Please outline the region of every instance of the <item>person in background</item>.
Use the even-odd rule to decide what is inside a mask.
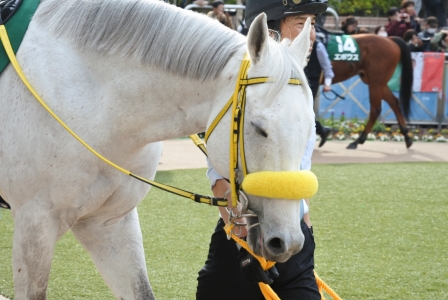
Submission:
[[[426,52],[430,52],[431,48],[430,43],[436,32],[438,27],[438,21],[436,17],[431,16],[426,19],[425,24],[425,30],[419,33],[418,32],[418,37],[423,43],[423,51]]]
[[[438,24],[439,28],[448,26],[447,25],[447,18],[446,11],[444,7],[443,2],[442,0],[423,0],[427,13],[427,15],[436,17],[437,21],[438,19]]]
[[[237,28],[237,31],[242,34],[242,35],[247,36],[248,30],[247,26],[246,25],[245,20],[241,21],[240,22],[239,20],[240,24]]]
[[[324,81],[323,92],[331,92],[331,86],[334,75],[331,62],[328,53],[324,44],[317,38],[313,45],[313,48],[307,65],[304,70],[308,80],[312,93],[314,101],[316,101],[316,98],[320,84],[322,75],[323,75]],[[331,132],[331,129],[322,125],[319,121],[316,120],[316,132],[320,137],[321,139],[318,147],[322,147],[325,143],[328,137]]]
[[[224,25],[232,29],[234,29],[234,27],[231,19],[229,15],[224,9],[224,2],[222,1],[214,1],[212,5],[212,11],[211,11],[206,15],[212,18],[217,20]]]
[[[387,37],[388,37],[388,34],[385,27],[386,26],[380,25],[376,27],[374,31],[375,34],[380,36]]]
[[[362,27],[357,30],[357,34],[369,34],[370,32],[367,28],[363,27]]]
[[[403,37],[404,40],[408,45],[411,52],[422,52],[423,50],[423,42],[418,38],[417,33],[414,29],[410,29],[406,31]]]
[[[430,43],[431,49],[434,52],[448,52],[448,31],[446,30],[441,30],[439,33],[435,34]]]
[[[414,4],[415,10],[416,15],[418,16],[422,7],[422,0],[414,0]]]
[[[354,16],[347,16],[345,20],[342,23],[341,29],[344,33],[345,34],[351,35],[352,34],[356,34],[357,32],[357,30],[358,22]]]
[[[393,7],[389,9],[388,14],[387,12],[389,22],[385,25],[386,30],[388,34],[388,36],[397,36],[402,38],[407,29],[411,29],[410,16],[406,13],[401,13],[397,7]]]
[[[421,19],[418,17],[415,11],[414,1],[408,0],[403,0],[401,4],[401,8],[402,8],[401,12],[404,13],[408,14],[410,17],[411,28],[415,30],[417,33],[421,31],[420,24]]]

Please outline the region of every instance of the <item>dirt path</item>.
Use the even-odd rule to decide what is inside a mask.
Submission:
[[[316,143],[312,159],[312,164],[329,164],[352,163],[380,163],[403,162],[448,162],[448,143],[424,142],[415,142],[410,149],[406,149],[404,142],[383,142],[377,141],[371,142],[367,141],[364,145],[359,145],[357,150],[349,150],[345,148],[351,141],[328,141],[322,148],[318,148]],[[205,158],[201,151],[188,139],[176,139],[163,142],[164,146],[163,154],[160,162],[158,170],[188,169],[199,168],[207,168]]]

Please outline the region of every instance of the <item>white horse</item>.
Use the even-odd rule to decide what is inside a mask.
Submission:
[[[251,58],[249,77],[271,76],[276,81],[248,87],[244,137],[249,172],[262,171],[299,170],[301,158],[313,128],[312,96],[303,71],[309,47],[309,21],[302,35],[292,42],[278,43],[269,38],[265,15],[259,16],[253,24],[247,39],[205,16],[173,7],[160,1],[142,0],[43,0],[33,18],[17,56],[24,72],[38,93],[61,119],[95,149],[113,162],[139,175],[154,178],[162,150],[160,141],[204,131],[233,93],[241,60],[247,50]],[[32,96],[19,79],[12,67],[8,66],[0,78],[0,194],[10,204],[14,221],[13,268],[15,299],[45,299],[48,279],[55,243],[70,229],[90,255],[106,283],[118,299],[155,299],[148,279],[136,206],[148,192],[150,187],[110,167],[87,150],[56,122]],[[283,261],[301,249],[303,240],[299,222],[299,201],[252,197],[250,208],[257,213],[261,223],[250,243],[255,252],[275,261]],[[228,169],[230,114],[226,113],[208,141],[209,157],[216,170],[226,177],[230,174]],[[302,85],[287,85],[290,77],[300,78]]]

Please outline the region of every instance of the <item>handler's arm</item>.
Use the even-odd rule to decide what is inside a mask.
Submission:
[[[230,189],[230,184],[217,172],[215,170],[211,165],[207,157],[207,163],[208,167],[207,176],[210,179],[211,189],[215,197],[223,197],[226,192]],[[229,219],[229,213],[225,207],[219,207],[219,211],[222,218],[226,225],[228,223]],[[239,237],[243,237],[247,236],[247,230],[245,226],[241,226],[240,229],[241,229]],[[227,199],[229,203],[228,209],[231,208],[230,194],[229,192]],[[244,218],[237,219],[237,223],[244,223],[246,222]],[[232,208],[235,213],[237,213],[239,209]],[[239,233],[238,229],[236,229],[236,233]]]

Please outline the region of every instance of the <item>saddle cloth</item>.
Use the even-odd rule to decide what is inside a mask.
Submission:
[[[38,0],[0,0],[0,25],[4,25],[7,31],[14,53],[18,53],[17,52],[25,34],[32,17],[36,10],[40,1]],[[4,49],[0,45],[0,74],[8,64],[9,60]]]
[[[355,62],[361,60],[361,53],[358,45],[355,39],[349,35],[347,35],[340,33],[331,32],[321,27],[316,26],[316,35],[317,39],[325,45],[330,59],[332,61],[350,61]]]

